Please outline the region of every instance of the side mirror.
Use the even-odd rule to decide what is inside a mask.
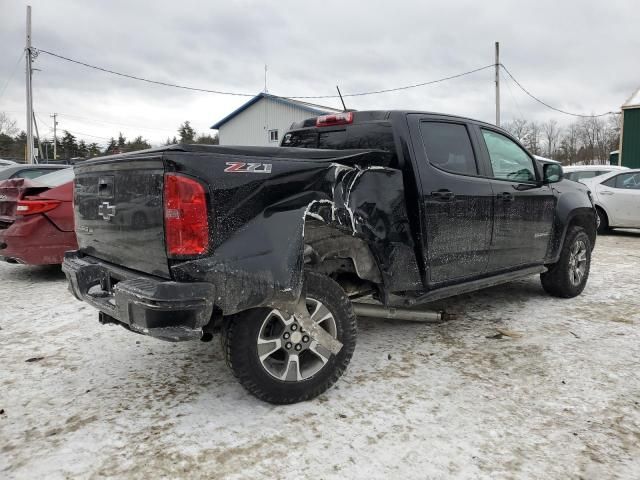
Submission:
[[[560,182],[563,178],[563,170],[560,164],[544,164],[543,169],[543,183],[548,184]]]

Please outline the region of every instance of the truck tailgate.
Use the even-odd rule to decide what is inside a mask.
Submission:
[[[161,153],[145,157],[117,158],[75,166],[75,206],[76,230],[79,248],[85,253],[100,259],[153,275],[169,278],[170,276],[164,238],[163,213],[163,181],[164,169]]]

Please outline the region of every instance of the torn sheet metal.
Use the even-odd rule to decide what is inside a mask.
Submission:
[[[326,150],[321,152],[326,158],[268,158],[272,165],[270,174],[253,175],[245,173],[212,173],[212,165],[219,163],[221,167],[234,159],[226,155],[207,155],[206,162],[194,155],[183,155],[177,152],[165,152],[165,159],[175,171],[184,170],[208,181],[214,218],[210,233],[211,253],[205,258],[175,263],[172,267],[173,277],[179,281],[204,281],[214,283],[216,292],[215,304],[227,315],[258,306],[280,306],[295,303],[300,296],[303,278],[305,238],[316,225],[332,226],[339,236],[353,237],[375,260],[376,273],[368,273],[379,280],[382,288],[390,292],[422,289],[406,208],[401,170],[388,167],[388,153],[373,151],[342,151],[328,155]],[[255,160],[245,156],[244,161],[249,163]],[[319,151],[307,150],[311,157]],[[264,162],[264,156],[254,159]]]

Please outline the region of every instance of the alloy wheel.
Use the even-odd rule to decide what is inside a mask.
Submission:
[[[266,316],[260,328],[257,340],[257,352],[261,365],[270,375],[282,381],[293,382],[307,380],[319,372],[328,362],[332,353],[320,345],[303,329],[296,317],[285,313],[273,308]],[[337,328],[334,316],[322,302],[307,296],[306,304],[311,320],[337,339]]]
[[[581,283],[585,276],[587,268],[587,246],[583,240],[577,240],[572,246],[570,250],[569,263],[569,279],[575,287]]]

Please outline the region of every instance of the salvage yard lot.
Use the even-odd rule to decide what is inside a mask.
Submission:
[[[96,311],[71,297],[60,269],[0,264],[0,477],[5,478],[321,478],[640,478],[640,233],[618,232],[598,238],[589,282],[583,295],[570,301],[547,297],[536,277],[441,302],[437,306],[458,314],[457,320],[435,325],[361,319],[357,349],[348,371],[335,387],[313,401],[290,406],[268,406],[243,391],[226,367],[217,342],[171,344],[130,333],[118,327],[98,325]]]

